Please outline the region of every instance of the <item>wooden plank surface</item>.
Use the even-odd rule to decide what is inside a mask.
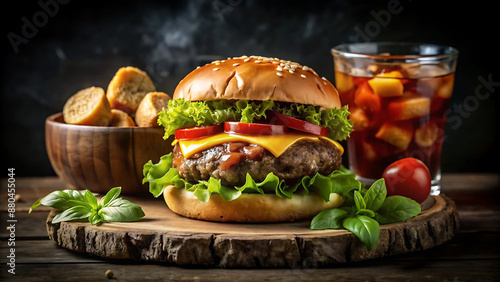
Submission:
[[[500,174],[444,174],[442,192],[455,201],[460,219],[460,229],[453,239],[442,245],[428,250],[386,258],[325,268],[319,268],[313,264],[302,268],[297,267],[290,269],[232,269],[180,267],[170,264],[130,263],[79,254],[57,246],[56,242],[49,241],[46,235],[45,220],[50,210],[40,206],[34,213],[28,215],[27,211],[32,202],[54,190],[69,188],[57,178],[16,178],[16,193],[21,194],[24,202],[16,203],[16,213],[18,228],[16,232],[16,250],[17,254],[16,275],[7,274],[6,255],[9,250],[6,241],[8,234],[5,229],[7,195],[0,195],[0,213],[2,225],[0,232],[0,281],[110,281],[104,277],[105,270],[112,269],[118,281],[159,281],[163,280],[214,281],[257,281],[261,280],[304,281],[356,280],[371,281],[497,281],[500,276],[500,194]],[[1,179],[0,185],[6,188],[7,180]]]

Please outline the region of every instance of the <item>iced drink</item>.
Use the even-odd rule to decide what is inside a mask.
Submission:
[[[350,168],[360,179],[368,184],[381,177],[383,172],[388,165],[401,158],[412,157],[422,160],[429,168],[433,182],[431,194],[435,195],[439,194],[440,162],[445,129],[446,117],[452,95],[457,52],[453,48],[433,45],[362,43],[341,45],[333,49],[335,68],[335,82],[343,105],[349,105],[350,118],[353,123],[354,130],[347,142],[347,150]]]

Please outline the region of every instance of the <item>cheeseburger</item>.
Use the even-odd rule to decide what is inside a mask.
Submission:
[[[156,197],[163,195],[167,205],[173,212],[186,217],[214,221],[247,222],[268,222],[289,221],[312,217],[322,210],[339,206],[345,200],[340,194],[342,182],[341,158],[344,148],[337,142],[348,138],[353,126],[347,118],[349,113],[346,107],[341,107],[338,92],[330,82],[320,77],[310,68],[291,61],[255,56],[243,56],[213,62],[197,68],[180,81],[166,109],[159,113],[158,123],[165,127],[165,139],[174,136],[173,152],[160,158],[158,163],[149,162],[144,165],[144,183],[149,182],[150,192]]]

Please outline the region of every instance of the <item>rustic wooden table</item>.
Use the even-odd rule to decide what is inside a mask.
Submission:
[[[108,260],[73,252],[61,247],[48,239],[45,222],[49,212],[49,208],[41,207],[28,215],[29,206],[39,198],[54,190],[67,189],[66,185],[57,177],[35,178],[15,178],[16,198],[14,218],[9,218],[9,210],[8,179],[2,179],[0,201],[1,221],[0,238],[0,281],[103,281],[108,280],[105,276],[107,269],[114,273],[114,280],[123,281],[199,280],[236,281],[241,280],[246,281],[277,280],[281,281],[298,280],[323,281],[343,280],[382,281],[392,280],[403,281],[500,281],[500,174],[445,174],[443,178],[442,192],[456,202],[460,221],[460,229],[453,239],[442,245],[428,250],[356,263],[341,264],[326,268],[260,269],[228,269],[178,266],[170,264],[158,264]],[[15,229],[8,229],[9,224],[15,224]]]

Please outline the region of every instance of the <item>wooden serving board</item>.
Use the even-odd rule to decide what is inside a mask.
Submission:
[[[183,265],[197,265],[214,267],[233,268],[324,266],[373,259],[427,249],[444,243],[452,238],[457,230],[459,222],[454,202],[449,197],[443,195],[432,197],[434,201],[429,208],[416,217],[403,223],[382,225],[379,242],[376,248],[370,252],[351,232],[344,230],[330,230],[314,231],[309,229],[310,220],[305,220],[287,223],[248,224],[210,222],[190,219],[179,216],[170,211],[162,199],[125,197],[143,208],[146,215],[140,222],[120,223],[105,223],[99,226],[93,226],[88,223],[74,222],[50,223],[56,211],[52,210],[47,219],[47,229],[49,238],[61,246],[76,252],[91,254],[103,258],[150,262],[165,262]]]

